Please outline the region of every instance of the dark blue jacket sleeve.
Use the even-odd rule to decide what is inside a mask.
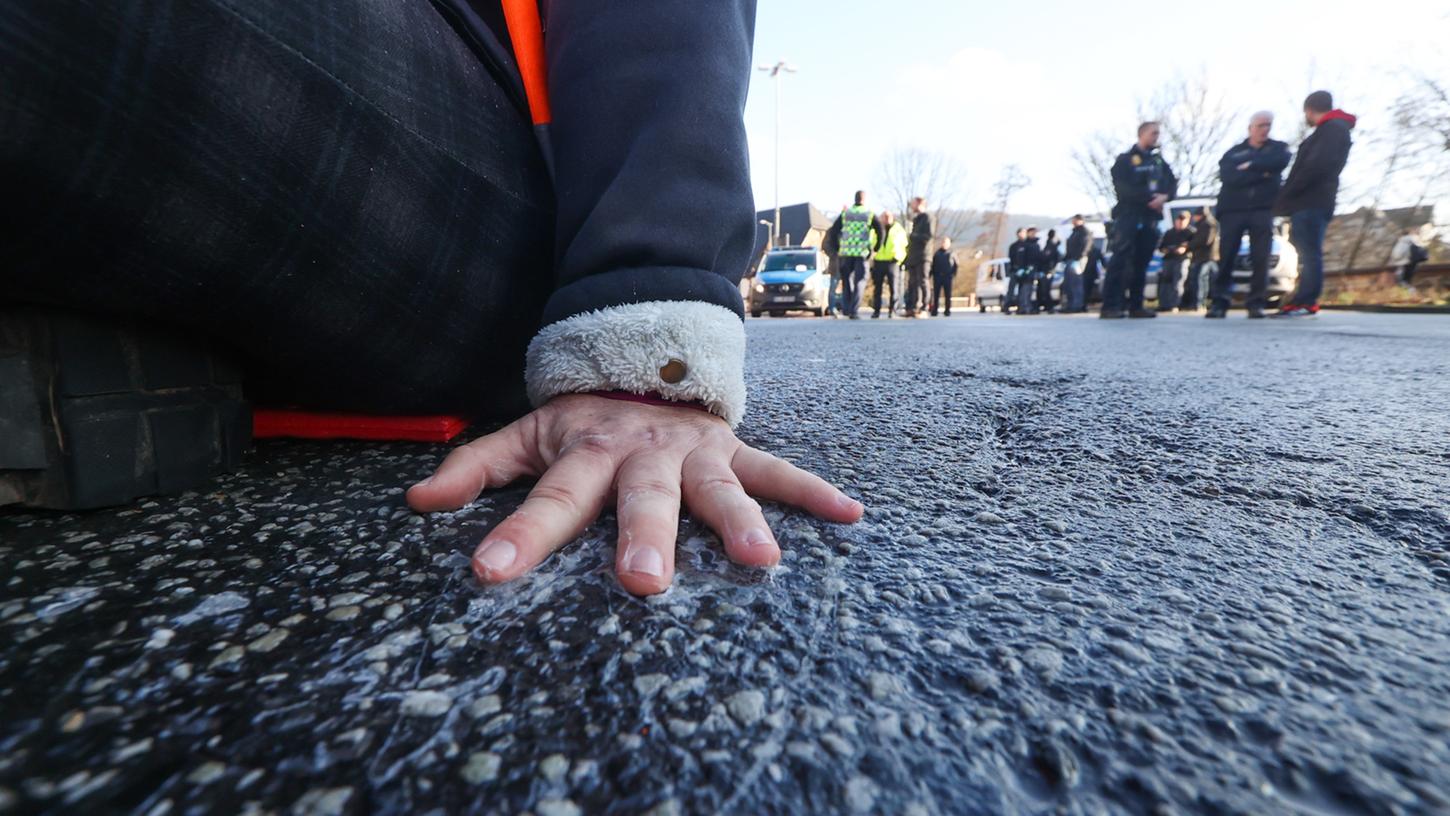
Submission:
[[[1151,197],[1146,187],[1137,177],[1130,159],[1131,153],[1126,153],[1119,156],[1111,170],[1111,176],[1114,184],[1117,200],[1122,204],[1137,206],[1146,204]]]
[[[750,78],[755,0],[611,0],[607,2],[547,2],[543,3],[552,123],[550,127],[557,200],[555,290],[542,316],[544,326],[591,310],[649,301],[690,300],[718,304],[744,316],[737,284],[749,262],[755,235],[746,138],[742,115]]]

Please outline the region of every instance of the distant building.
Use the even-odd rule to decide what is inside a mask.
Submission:
[[[814,246],[820,247],[833,221],[811,203],[801,203],[781,207],[780,245]],[[752,258],[751,275],[758,265],[770,242],[771,227],[759,222],[774,223],[775,210],[769,209],[756,212],[756,250]]]
[[[1417,230],[1422,242],[1428,246],[1432,244],[1435,220],[1434,205],[1419,206],[1381,210],[1365,207],[1336,217],[1328,228],[1325,240],[1325,268],[1329,271],[1379,268],[1387,265],[1392,248],[1405,229]]]

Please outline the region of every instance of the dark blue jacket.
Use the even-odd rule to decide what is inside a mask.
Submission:
[[[1144,151],[1137,143],[1130,150],[1118,156],[1111,170],[1111,175],[1117,199],[1112,215],[1116,222],[1136,224],[1156,222],[1162,216],[1160,212],[1149,209],[1148,203],[1156,194],[1165,194],[1170,201],[1177,196],[1177,178],[1159,150]]]
[[[542,317],[543,326],[595,309],[656,300],[691,300],[718,304],[744,316],[738,283],[746,270],[755,240],[754,208],[742,114],[750,77],[755,0],[610,0],[606,2],[541,2],[552,118],[547,142],[555,174],[555,255],[551,263],[542,260],[536,274],[553,275],[555,288]],[[522,117],[527,115],[525,98],[498,0],[432,0],[448,21],[463,35],[490,70],[514,94]]]
[[[1221,191],[1218,200],[1219,214],[1272,208],[1280,192],[1282,173],[1289,163],[1292,155],[1287,143],[1270,139],[1261,147],[1255,148],[1246,140],[1227,151],[1220,162]],[[1239,166],[1247,162],[1251,166],[1241,171]]]
[[[1024,270],[1036,270],[1042,261],[1043,251],[1037,239],[1024,238],[1012,244],[1009,248],[1009,262],[1014,273]]]
[[[1085,257],[1092,242],[1091,236],[1085,224],[1074,227],[1067,239],[1065,246],[1064,259],[1070,262],[1076,261],[1081,262]]]
[[[938,249],[933,256],[930,269],[930,274],[933,280],[942,281],[951,281],[958,272],[958,262],[953,254],[947,249]]]

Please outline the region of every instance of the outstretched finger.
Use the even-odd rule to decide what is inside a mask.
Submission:
[[[535,475],[518,422],[452,450],[433,475],[416,484],[407,491],[406,500],[410,507],[421,512],[458,509],[473,501],[486,489],[504,486],[525,475]]]
[[[746,493],[724,454],[711,450],[699,450],[686,459],[683,472],[684,495],[692,515],[701,520],[719,535],[731,560],[747,566],[772,566],[780,560],[780,549],[764,517],[759,504]]]
[[[555,549],[577,536],[598,517],[609,494],[614,477],[615,467],[608,457],[598,452],[577,451],[567,453],[548,468],[520,507],[487,535],[474,553],[472,567],[481,580],[494,583],[516,578],[538,564]]]
[[[621,468],[615,483],[616,487],[619,536],[616,558],[616,570],[622,585],[630,592],[640,595],[656,594],[668,588],[673,577],[675,548],[678,536],[681,495],[681,463],[677,455],[659,450],[633,455]]]
[[[735,453],[732,463],[732,469],[747,492],[753,496],[802,508],[820,518],[837,523],[856,523],[864,514],[864,506],[819,477],[774,456],[743,445]]]

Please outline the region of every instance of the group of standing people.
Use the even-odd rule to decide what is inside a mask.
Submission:
[[[1282,176],[1292,157],[1288,144],[1270,138],[1274,115],[1263,111],[1251,117],[1248,139],[1227,151],[1219,164],[1222,187],[1217,206],[1221,262],[1213,281],[1207,318],[1225,318],[1231,304],[1234,268],[1244,236],[1249,238],[1252,277],[1245,305],[1249,318],[1266,317],[1268,274],[1275,214],[1290,218],[1292,242],[1299,255],[1300,269],[1297,288],[1281,307],[1277,316],[1296,317],[1317,315],[1323,287],[1323,241],[1336,204],[1340,176],[1349,156],[1356,117],[1335,108],[1329,91],[1315,91],[1304,102],[1305,121],[1313,130],[1302,144],[1286,179]],[[1198,228],[1190,225],[1190,213],[1181,213],[1167,234],[1159,235],[1164,206],[1176,196],[1178,181],[1159,150],[1161,127],[1156,121],[1141,124],[1136,145],[1118,157],[1111,171],[1118,201],[1113,211],[1112,254],[1104,284],[1102,319],[1153,318],[1158,314],[1144,308],[1145,273],[1155,250],[1163,249],[1165,264],[1159,287],[1160,308],[1179,308],[1177,282],[1186,261],[1197,272],[1212,259],[1212,218],[1206,213],[1197,214]],[[1199,274],[1190,271],[1187,299],[1197,308]]]
[[[1086,311],[1087,297],[1096,283],[1103,259],[1081,215],[1074,215],[1071,221],[1072,229],[1065,242],[1059,241],[1056,230],[1048,230],[1045,244],[1039,243],[1037,226],[1017,230],[1017,239],[1008,249],[1009,268],[1008,287],[1002,306],[1003,313],[1010,314],[1015,310],[1018,315],[1061,312],[1070,313]],[[1058,303],[1052,296],[1052,284],[1055,268],[1063,263],[1062,302]]]
[[[1163,255],[1163,266],[1158,283],[1158,311],[1197,311],[1211,288],[1212,282],[1208,280],[1212,264],[1218,260],[1219,223],[1208,207],[1196,212],[1183,211],[1176,214],[1173,227],[1165,232],[1158,246]]]
[[[951,316],[951,289],[959,266],[951,251],[951,237],[940,238],[936,251],[928,261],[933,229],[925,198],[916,196],[910,203],[911,228],[909,234],[890,211],[874,213],[867,204],[866,192],[857,190],[853,205],[844,208],[827,233],[823,245],[831,267],[827,315],[859,320],[868,270],[872,286],[872,318],[881,318],[884,304],[886,318],[894,318],[899,301],[904,304],[902,315],[907,318],[936,316],[943,305],[945,315]],[[903,263],[907,274],[902,300],[897,300]],[[883,304],[883,287],[887,293]]]

